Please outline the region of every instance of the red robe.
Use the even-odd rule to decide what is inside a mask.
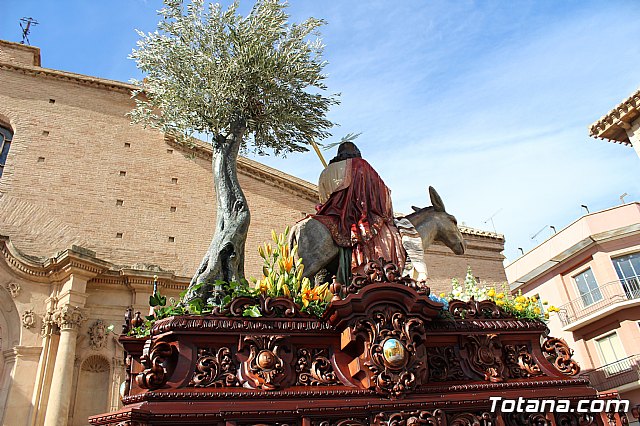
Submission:
[[[329,230],[336,244],[353,249],[351,270],[371,260],[376,260],[381,257],[396,264],[402,270],[404,266],[405,252],[402,246],[400,236],[393,222],[393,211],[390,191],[378,174],[365,159],[357,158],[351,158],[351,184],[345,188],[335,191],[324,204],[320,206],[314,218],[324,224]]]

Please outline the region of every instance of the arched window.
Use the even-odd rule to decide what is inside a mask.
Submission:
[[[6,161],[11,143],[13,134],[7,127],[0,126],[0,177],[2,177],[3,172]]]

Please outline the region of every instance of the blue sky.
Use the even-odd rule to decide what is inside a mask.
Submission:
[[[312,15],[329,23],[322,29],[330,92],[340,92],[342,104],[332,109],[329,117],[341,125],[334,129],[335,140],[350,132],[363,132],[355,142],[392,190],[395,210],[409,212],[411,205],[429,205],[427,187],[432,184],[440,193],[449,211],[467,226],[504,233],[506,240],[505,255],[510,262],[518,257],[520,247],[527,251],[553,233],[546,227],[535,240],[530,237],[550,224],[559,230],[584,214],[583,203],[593,212],[619,204],[619,195],[627,193],[626,201],[640,201],[640,160],[632,148],[589,138],[587,127],[640,87],[640,25],[640,1],[420,1],[292,0],[289,11],[296,22]],[[19,18],[29,15],[39,21],[30,35],[31,44],[41,48],[44,67],[124,81],[140,76],[133,61],[126,59],[138,38],[134,30],[154,31],[161,2],[155,0],[67,1],[5,0],[0,18],[0,39],[20,41]],[[260,156],[259,161],[315,183],[323,167],[313,152],[291,155],[285,159]],[[244,1],[241,9],[246,11],[252,3]]]

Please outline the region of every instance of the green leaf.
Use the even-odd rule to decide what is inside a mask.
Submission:
[[[259,307],[258,305],[252,305],[244,310],[243,312],[243,316],[246,317],[261,317],[262,313],[260,312]]]

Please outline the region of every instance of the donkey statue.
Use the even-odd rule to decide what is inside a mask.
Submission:
[[[298,245],[298,256],[303,259],[305,277],[312,277],[325,268],[332,273],[337,269],[338,248],[333,241],[330,233],[322,223],[310,217],[299,222],[292,227],[289,239],[289,246]],[[414,212],[405,217],[413,226],[420,236],[424,252],[435,241],[441,242],[451,249],[456,255],[462,255],[466,248],[465,243],[454,216],[447,213],[441,198],[433,187],[428,187],[432,206],[423,208],[413,207]]]

